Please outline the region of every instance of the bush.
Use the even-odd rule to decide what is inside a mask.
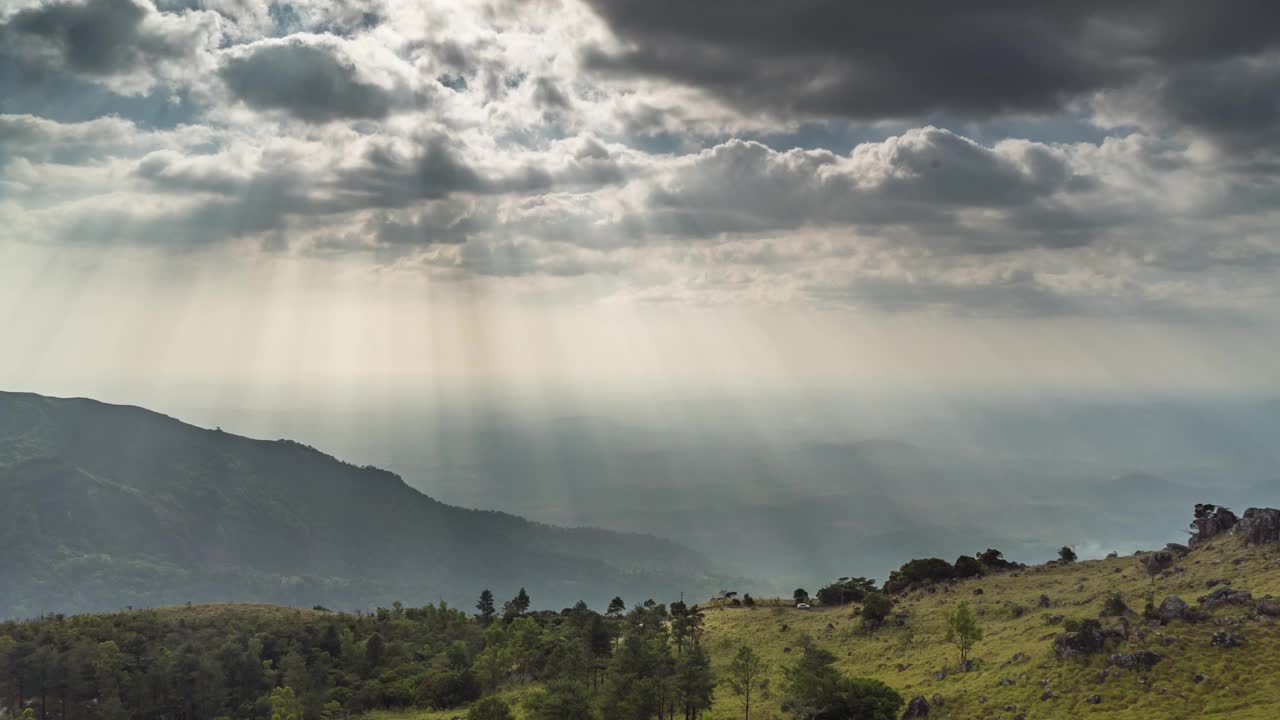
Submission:
[[[1009,569],[1015,566],[1015,563],[1005,560],[1002,552],[997,549],[990,548],[982,552],[977,554],[977,558],[986,568],[997,571]]]
[[[514,716],[508,703],[497,697],[488,697],[480,700],[471,707],[467,715],[467,720],[514,720]]]
[[[893,605],[891,598],[881,592],[871,592],[864,597],[862,609],[859,613],[864,622],[873,627],[882,623],[892,611]]]
[[[1078,557],[1074,550],[1068,546],[1063,546],[1059,551],[1059,558],[1062,563],[1071,563],[1076,561]]]
[[[1107,594],[1104,600],[1102,614],[1109,616],[1119,616],[1125,614],[1129,609],[1125,602],[1122,594],[1118,591],[1114,591]]]
[[[876,590],[874,580],[862,577],[849,578],[844,577],[820,589],[816,596],[819,602],[824,605],[837,606],[862,601],[867,594]]]
[[[899,570],[893,571],[884,586],[884,591],[892,593],[901,592],[916,584],[926,582],[936,582],[955,578],[955,568],[945,560],[938,558],[927,559],[914,559],[901,566]]]
[[[954,564],[954,571],[955,577],[962,578],[966,578],[981,575],[984,569],[982,564],[974,557],[965,555],[961,555],[956,560]]]

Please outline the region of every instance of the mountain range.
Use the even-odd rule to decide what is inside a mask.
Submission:
[[[536,607],[561,607],[582,599],[601,605],[616,594],[636,600],[651,596],[709,595],[726,580],[713,574],[708,560],[690,548],[648,535],[546,525],[505,513],[452,507],[415,490],[395,474],[370,466],[358,467],[294,441],[253,439],[193,425],[141,408],[0,391],[0,617],[211,601],[272,602],[358,609],[399,600],[411,605],[440,600],[469,605],[483,588],[492,588],[500,601],[526,586]]]

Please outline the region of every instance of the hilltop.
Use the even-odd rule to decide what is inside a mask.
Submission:
[[[0,548],[0,617],[24,617],[46,612],[86,612],[138,606],[227,601],[366,608],[399,600],[416,604],[440,600],[468,603],[485,586],[508,598],[523,584],[542,606],[564,606],[582,598],[600,604],[609,592],[662,595],[697,589],[708,592],[722,583],[709,572],[710,562],[687,547],[651,536],[540,524],[509,514],[448,506],[410,487],[398,476],[371,466],[357,467],[293,440],[259,440],[198,427],[140,408],[19,393],[0,393]]]
[[[941,707],[928,717],[1125,718],[1273,718],[1280,707],[1280,692],[1272,670],[1280,660],[1280,621],[1258,613],[1254,602],[1218,607],[1205,622],[1147,626],[1140,615],[1101,619],[1105,628],[1129,625],[1126,639],[1112,641],[1104,651],[1086,657],[1059,659],[1053,647],[1069,620],[1098,619],[1109,593],[1118,592],[1133,612],[1141,613],[1149,591],[1157,605],[1173,594],[1195,607],[1197,598],[1225,585],[1250,592],[1255,599],[1280,595],[1280,545],[1247,546],[1237,534],[1208,540],[1177,561],[1168,575],[1150,579],[1141,560],[1152,553],[1059,565],[1043,565],[910,591],[896,600],[894,619],[872,633],[864,631],[850,608],[708,608],[706,637],[715,658],[728,659],[734,646],[747,641],[772,662],[771,684],[781,683],[781,669],[806,635],[835,654],[846,673],[882,679],[907,697],[941,698]],[[976,647],[971,672],[956,672],[956,648],[945,641],[945,615],[963,600],[980,613],[985,637]],[[1109,656],[1155,652],[1162,658],[1149,669],[1108,665]],[[1222,631],[1243,638],[1237,647],[1215,647],[1211,640]],[[733,718],[728,697],[722,697],[712,718]],[[775,696],[762,718],[781,716]]]

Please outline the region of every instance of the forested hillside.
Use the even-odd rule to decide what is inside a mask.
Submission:
[[[521,582],[549,606],[561,607],[579,598],[607,602],[606,590],[652,595],[711,591],[722,584],[708,575],[708,562],[688,548],[649,536],[547,526],[502,513],[470,510],[442,504],[407,486],[399,477],[373,467],[356,467],[296,442],[256,440],[189,425],[143,409],[26,394],[0,393],[0,582],[0,617],[24,617],[46,612],[77,612],[210,601],[263,602],[356,609],[402,600],[418,605],[442,599],[460,602],[482,586],[513,593]]]
[[[1280,699],[1271,669],[1280,659],[1280,510],[1249,511],[1242,520],[1227,511],[1198,509],[1196,543],[1122,557],[1077,562],[1068,547],[1052,562],[1028,567],[1006,562],[997,549],[949,560],[925,557],[906,562],[883,586],[864,578],[843,578],[786,599],[761,599],[731,591],[700,605],[612,600],[604,608],[578,603],[559,612],[533,611],[536,601],[522,590],[507,599],[484,590],[464,611],[443,605],[393,606],[359,614],[257,605],[195,605],[0,624],[0,709],[42,720],[149,719],[327,720],[363,716],[378,720],[655,720],[694,719],[894,720],[898,718],[1273,718]]]

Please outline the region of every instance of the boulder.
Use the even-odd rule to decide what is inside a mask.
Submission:
[[[1181,557],[1187,555],[1191,549],[1188,546],[1176,543],[1168,543],[1165,548],[1165,550],[1170,552],[1176,557]]]
[[[1213,647],[1230,648],[1239,646],[1243,641],[1243,636],[1227,631],[1218,631],[1212,637],[1210,643]]]
[[[1087,704],[1100,704],[1101,700],[1100,696],[1096,694],[1091,694],[1084,699]]]
[[[1168,550],[1156,551],[1144,557],[1141,561],[1148,575],[1153,576],[1158,575],[1167,570],[1173,565],[1175,558],[1174,554]]]
[[[1253,545],[1280,542],[1280,509],[1264,508],[1249,508],[1237,524],[1237,529],[1244,535],[1246,544]]]
[[[1190,526],[1194,531],[1188,541],[1189,546],[1194,547],[1214,537],[1230,531],[1236,524],[1238,520],[1234,513],[1227,508],[1206,503],[1195,505],[1195,517]]]
[[[1081,630],[1074,632],[1066,632],[1056,637],[1053,642],[1054,651],[1059,659],[1088,655],[1099,652],[1104,648],[1106,637],[1102,628],[1097,621],[1085,621]]]
[[[1280,617],[1280,600],[1269,598],[1265,598],[1257,601],[1256,606],[1257,613],[1272,617]]]
[[[1189,608],[1186,602],[1176,595],[1170,595],[1163,600],[1158,609],[1158,613],[1160,618],[1163,623],[1167,623],[1175,620],[1186,620],[1189,610]]]
[[[905,710],[902,716],[902,720],[909,720],[928,717],[930,709],[929,704],[925,697],[919,695],[914,697],[909,701]]]
[[[1046,608],[1050,607],[1050,599],[1046,594],[1041,594],[1038,599],[1038,606],[1041,608]]]
[[[1203,610],[1210,610],[1230,604],[1242,605],[1252,603],[1252,594],[1246,590],[1234,590],[1228,586],[1221,586],[1211,592],[1196,599]]]
[[[1114,653],[1108,657],[1108,664],[1113,666],[1127,668],[1141,668],[1148,671],[1164,658],[1157,653],[1147,650],[1143,650],[1132,653]]]

